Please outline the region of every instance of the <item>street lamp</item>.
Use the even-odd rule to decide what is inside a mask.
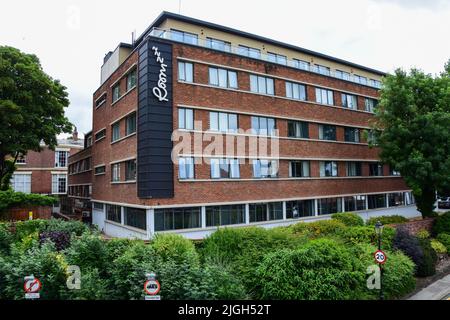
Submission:
[[[384,226],[383,225],[380,221],[377,221],[375,225],[375,230],[378,240],[378,250],[381,250],[381,240]],[[380,300],[384,300],[383,287],[383,268],[381,263],[379,263],[380,273],[380,294],[379,298]]]

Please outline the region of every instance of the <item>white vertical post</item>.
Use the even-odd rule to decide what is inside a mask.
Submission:
[[[346,212],[345,209],[345,201],[344,199],[346,198],[342,197],[341,198],[341,212]]]
[[[283,219],[284,220],[288,219],[287,218],[287,214],[286,201],[283,201],[282,203]]]
[[[201,208],[201,228],[206,228],[206,208],[207,207],[203,206]]]
[[[388,195],[390,194],[385,194],[386,207],[389,208],[389,198]]]
[[[147,209],[146,213],[147,232],[147,236],[150,241],[151,237],[152,239],[155,232],[155,218],[154,209]]]
[[[119,207],[121,208],[121,223],[122,225],[126,224],[124,222],[124,218],[125,212],[124,212],[125,210],[123,206]]]
[[[318,208],[318,199],[314,199],[314,215],[317,216],[319,215]]]
[[[366,195],[365,198],[365,208],[367,211],[369,207],[368,206],[368,195]]]
[[[247,202],[245,205],[245,223],[248,224],[250,223],[250,218],[249,205]]]

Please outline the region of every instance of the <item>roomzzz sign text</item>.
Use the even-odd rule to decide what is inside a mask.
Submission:
[[[156,62],[160,64],[160,68],[159,77],[157,84],[158,85],[154,87],[152,91],[155,97],[157,97],[159,101],[168,101],[167,95],[168,95],[166,83],[167,83],[167,74],[166,72],[167,68],[167,64],[164,63],[164,59],[161,55],[161,53],[158,48],[159,47],[153,46],[152,49],[154,52],[155,57],[156,55]]]

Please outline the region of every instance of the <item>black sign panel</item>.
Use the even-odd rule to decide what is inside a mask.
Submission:
[[[138,198],[173,198],[173,166],[171,158],[172,146],[171,138],[173,127],[172,71],[172,48],[171,44],[148,39],[139,47],[138,96],[137,172]]]

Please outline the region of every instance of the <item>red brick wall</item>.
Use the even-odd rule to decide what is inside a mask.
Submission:
[[[411,221],[404,223],[400,224],[396,224],[390,225],[396,228],[400,228],[405,229],[411,234],[416,235],[419,231],[424,230],[425,230],[431,233],[432,232],[432,228],[435,221],[435,219],[433,218],[428,218],[421,220]]]
[[[29,211],[33,212],[33,219],[49,219],[51,218],[52,208],[48,206],[41,206],[37,207],[33,207],[15,208],[10,209],[6,214],[7,218],[13,220],[28,220],[29,218]]]

